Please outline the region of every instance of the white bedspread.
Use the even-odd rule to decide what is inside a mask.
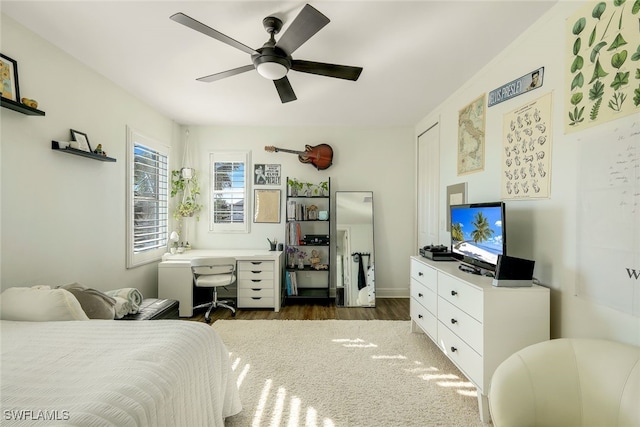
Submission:
[[[153,426],[224,426],[224,418],[240,412],[241,407],[235,374],[232,370],[227,349],[214,330],[206,324],[178,320],[134,321],[93,320],[57,322],[24,322],[0,321],[1,366],[0,425]]]

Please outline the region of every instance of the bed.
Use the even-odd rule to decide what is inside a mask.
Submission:
[[[40,425],[120,426],[224,426],[224,418],[240,413],[241,407],[236,381],[227,349],[213,329],[203,323],[175,320],[128,322],[109,320],[33,322],[1,320],[0,324],[1,348],[0,404],[2,425],[33,425],[35,421],[47,421]]]

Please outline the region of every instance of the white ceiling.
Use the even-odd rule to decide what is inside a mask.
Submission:
[[[182,12],[254,49],[260,47],[269,38],[262,25],[263,17],[274,15],[285,21],[281,35],[306,2],[264,1],[0,1],[1,11],[179,123],[195,125],[354,126],[385,125],[414,125],[436,107],[551,7],[556,1],[537,0],[529,1],[375,1],[325,0],[309,2],[330,19],[330,23],[294,52],[293,58],[364,67],[360,79],[356,82],[291,71],[288,75],[298,100],[285,104],[281,103],[273,83],[252,71],[211,83],[197,82],[196,78],[237,67],[251,64],[250,55],[170,20],[172,14]],[[528,71],[514,69],[514,75]]]

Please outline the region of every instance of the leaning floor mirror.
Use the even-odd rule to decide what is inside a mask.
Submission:
[[[375,307],[374,241],[373,200],[373,191],[337,191],[335,196],[336,210],[335,214],[337,251],[336,252],[336,305],[350,307]]]

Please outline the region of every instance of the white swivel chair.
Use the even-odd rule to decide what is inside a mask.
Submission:
[[[218,307],[223,307],[231,310],[233,317],[236,313],[236,309],[230,305],[232,301],[223,300],[219,302],[218,297],[217,288],[233,285],[236,281],[236,262],[235,258],[229,257],[215,257],[211,258],[196,258],[191,261],[191,269],[193,274],[194,286],[201,288],[213,288],[212,301],[207,303],[195,306],[194,309],[198,309],[208,307],[205,317],[205,322],[210,323],[210,314],[212,310]]]

